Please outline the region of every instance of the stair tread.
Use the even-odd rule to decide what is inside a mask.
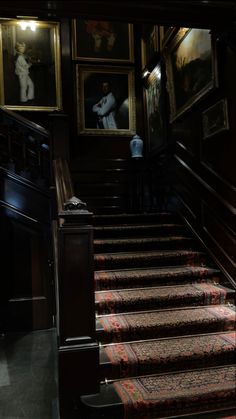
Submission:
[[[154,375],[117,381],[113,385],[118,393],[130,414],[131,412],[135,414],[137,408],[141,409],[137,400],[143,401],[143,411],[151,408],[151,412],[156,414],[160,417],[165,412],[167,405],[169,415],[171,411],[176,414],[177,411],[184,413],[184,411],[191,412],[193,408],[202,411],[204,407],[210,405],[215,408],[220,403],[226,401],[235,403],[235,384],[236,366],[220,367],[169,373],[161,375]],[[177,398],[178,404],[176,402]]]
[[[129,269],[111,270],[95,271],[95,276],[101,277],[103,273],[107,276],[111,275],[112,276],[122,277],[139,275],[141,272],[143,276],[150,276],[158,274],[159,275],[165,275],[170,273],[185,273],[189,274],[196,273],[200,272],[201,274],[208,273],[212,273],[219,274],[220,270],[213,268],[205,266],[196,266],[183,265],[179,266],[170,266],[158,267],[142,268],[142,267],[135,269]]]
[[[110,358],[109,354],[111,353],[117,355],[113,362],[118,362],[119,358],[123,358],[123,354],[124,348],[129,348],[133,351],[139,350],[139,348],[145,347],[155,356],[161,358],[159,359],[180,354],[184,347],[198,353],[202,351],[210,352],[212,350],[211,345],[221,341],[225,342],[225,346],[219,348],[225,350],[232,348],[236,348],[236,330],[223,332],[211,333],[193,335],[177,336],[155,339],[127,342],[122,342],[105,344],[100,347],[108,354],[109,359],[113,358],[113,354]],[[140,355],[145,359],[147,355],[144,351]],[[213,350],[217,349],[215,345]],[[168,347],[168,354],[166,351]],[[164,347],[165,351],[163,351]]]
[[[234,365],[216,367],[204,368],[185,371],[148,375],[141,377],[117,380],[101,387],[100,393],[82,397],[83,403],[89,408],[102,408],[103,416],[100,417],[108,418],[112,416],[110,408],[114,405],[115,409],[122,413],[122,405],[125,412],[126,417],[145,417],[160,418],[175,417],[182,414],[193,414],[199,412],[200,419],[200,413],[213,412],[219,410],[231,409],[236,406],[235,399],[235,380],[236,368]]]
[[[139,306],[142,310],[146,308],[156,308],[174,306],[188,305],[191,303],[194,305],[221,304],[226,302],[227,294],[231,295],[234,291],[221,286],[208,283],[201,283],[199,284],[180,285],[174,286],[150,287],[142,288],[100,291],[95,291],[95,302],[98,313],[113,313],[121,311],[132,311],[132,308],[138,309]]]
[[[165,309],[134,312],[130,312],[119,314],[112,314],[100,315],[97,317],[98,331],[97,329],[98,337],[102,343],[117,342],[121,341],[134,340],[163,337],[167,335],[171,336],[178,335],[180,331],[184,335],[192,333],[203,333],[206,331],[215,331],[234,330],[236,320],[235,311],[232,307],[221,304],[221,305],[204,306],[196,307],[183,307],[172,309]]]
[[[220,361],[222,365],[222,357],[224,356],[224,363],[228,363],[234,359],[236,347],[236,331],[231,332],[217,333],[166,338],[124,343],[109,344],[102,347],[100,355],[100,363],[111,367],[106,369],[106,378],[115,378],[139,375],[150,373],[165,372],[163,371],[175,370],[187,365],[200,367],[203,363],[209,366],[215,364]]]
[[[172,266],[140,268],[110,270],[99,270],[94,272],[95,286],[97,290],[102,289],[121,289],[126,287],[130,288],[134,288],[142,286],[156,285],[159,282],[163,283],[170,282],[175,284],[182,281],[195,282],[199,282],[213,280],[211,279],[217,280],[220,273],[219,270],[205,266],[197,266],[183,265],[181,266]]]
[[[96,270],[110,268],[118,268],[133,267],[135,268],[141,266],[154,267],[179,263],[180,264],[182,263],[192,265],[206,264],[206,254],[200,251],[194,250],[179,249],[177,250],[148,250],[124,252],[96,253],[94,256],[95,268]]]

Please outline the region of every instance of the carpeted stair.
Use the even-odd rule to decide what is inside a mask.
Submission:
[[[169,213],[159,214],[125,214],[94,217],[95,300],[97,316],[97,338],[100,343],[100,360],[101,390],[99,394],[81,397],[84,418],[172,418],[176,417],[207,418],[219,418],[236,417],[235,358],[236,339],[235,328],[236,323],[234,302],[235,292],[177,216]]]

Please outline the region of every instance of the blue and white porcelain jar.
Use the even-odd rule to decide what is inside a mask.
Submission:
[[[143,156],[142,152],[143,150],[143,140],[136,134],[135,134],[130,142],[130,146],[131,156],[133,158],[142,158]]]

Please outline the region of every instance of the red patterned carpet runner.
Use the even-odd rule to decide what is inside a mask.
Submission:
[[[228,332],[226,333],[201,335],[174,338],[170,339],[168,338],[156,340],[134,342],[123,344],[122,343],[109,345],[104,348],[106,354],[112,365],[112,369],[109,378],[133,376],[171,371],[179,369],[184,369],[185,366],[197,367],[214,365],[218,361],[225,363],[233,362],[235,355],[236,332]]]
[[[236,390],[235,386],[236,368],[232,366],[215,368],[180,372],[156,376],[147,376],[135,379],[128,379],[115,382],[113,385],[121,398],[125,408],[125,419],[138,417],[139,419],[143,418],[162,418],[168,411],[168,416],[206,410],[214,408],[215,409],[226,401],[236,399]]]
[[[143,289],[129,290],[124,290],[114,291],[116,290],[96,292],[95,298],[96,302],[96,310],[98,314],[113,313],[138,310],[155,309],[180,306],[197,305],[218,304],[225,303],[226,293],[224,289],[211,284],[204,283],[206,284],[192,284],[173,287],[159,287],[157,288],[151,287]]]
[[[110,271],[110,270],[103,271],[103,270],[95,272],[95,286],[97,290],[113,289],[138,287],[165,285],[194,282],[200,282],[205,281],[210,278],[215,280],[217,282],[219,281],[218,276],[219,271],[208,267],[190,266],[172,266],[168,267],[139,269],[127,269]]]
[[[201,264],[204,260],[204,256],[201,252],[188,250],[170,250],[156,251],[152,251],[132,252],[108,253],[100,254],[96,254],[94,258],[95,264],[95,269],[107,269],[111,268],[113,269],[121,267],[126,268],[124,267],[151,266],[157,266],[155,265],[164,266],[162,265],[188,264],[193,266],[196,264],[202,265]]]
[[[118,405],[121,416],[124,404],[125,418],[130,419],[167,418],[220,409],[234,408],[236,404],[234,359],[236,346],[235,327],[236,323],[235,308],[232,304],[235,293],[220,271],[216,267],[204,250],[183,224],[179,223],[177,215],[166,214],[136,215],[101,216],[97,218],[98,225],[94,229],[95,300],[97,316],[97,339],[101,344],[100,354],[101,366],[101,381],[114,380],[113,384],[101,385],[101,394],[94,396],[101,412],[99,417],[109,419],[113,416],[117,418],[115,409]],[[114,411],[110,410],[112,406],[111,393],[115,399]],[[94,407],[92,398],[90,408]]]
[[[192,334],[193,333],[202,333],[227,330],[233,330],[235,326],[235,311],[226,306],[220,305],[200,308],[175,309],[134,313],[129,313],[117,315],[107,315],[98,317],[99,321],[103,327],[103,331],[101,334],[101,339],[104,343],[144,339],[150,339],[160,337]]]

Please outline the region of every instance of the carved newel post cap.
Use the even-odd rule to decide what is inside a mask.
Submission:
[[[65,211],[70,210],[83,210],[87,208],[87,204],[86,203],[82,201],[78,198],[74,196],[71,197],[71,198],[67,200],[64,204],[64,209]]]

